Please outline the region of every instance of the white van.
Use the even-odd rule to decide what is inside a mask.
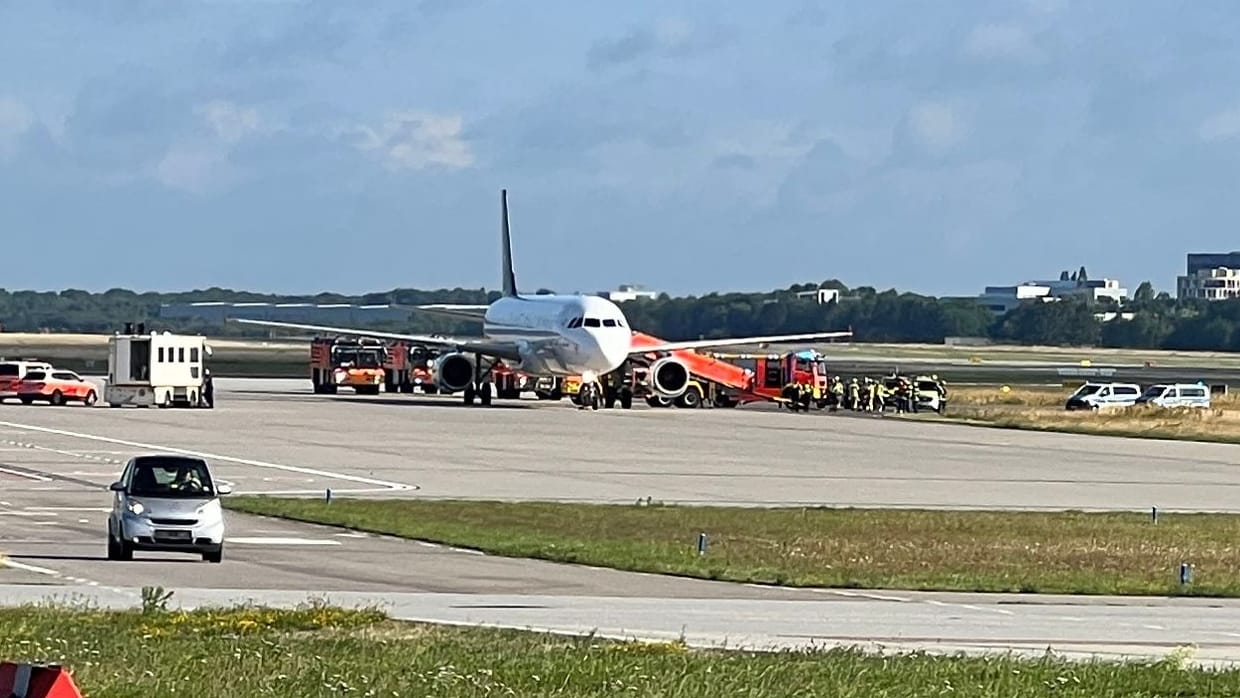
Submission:
[[[9,398],[17,398],[17,385],[30,371],[41,371],[50,373],[54,367],[49,363],[31,359],[26,360],[0,361],[0,402]]]
[[[1194,384],[1159,384],[1151,385],[1141,396],[1137,402],[1144,404],[1149,404],[1161,407],[1186,407],[1207,408],[1211,407],[1211,395],[1208,387],[1200,383]]]
[[[1135,405],[1142,393],[1139,385],[1124,383],[1105,383],[1087,382],[1069,397],[1065,406],[1067,410],[1094,410],[1113,407],[1127,407]]]

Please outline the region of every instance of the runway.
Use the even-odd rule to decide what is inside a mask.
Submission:
[[[108,491],[126,457],[147,450],[174,450],[207,456],[218,476],[245,493],[422,497],[452,497],[630,502],[649,496],[664,502],[1018,508],[1235,510],[1240,479],[1234,446],[1015,432],[852,416],[796,415],[769,409],[580,411],[570,405],[526,400],[467,410],[453,398],[313,396],[305,381],[219,380],[217,409],[185,411],[3,405],[0,409],[0,549],[9,559],[0,570],[0,600],[11,603],[55,592],[85,593],[104,603],[136,604],[141,585],[164,585],[185,603],[214,602],[247,595],[266,602],[290,603],[309,594],[384,601],[401,617],[663,638],[683,635],[696,643],[772,647],[879,641],[891,647],[1045,650],[1157,655],[1186,642],[1199,645],[1199,658],[1240,660],[1240,603],[1147,599],[1095,599],[801,590],[754,587],[487,556],[446,547],[233,514],[225,563],[213,566],[186,556],[146,554],[127,564],[104,560]]]

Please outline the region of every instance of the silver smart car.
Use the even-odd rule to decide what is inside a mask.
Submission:
[[[119,480],[109,487],[114,494],[112,510],[108,522],[108,560],[132,560],[134,551],[169,551],[201,554],[204,560],[215,563],[222,561],[225,530],[220,496],[230,494],[232,488],[214,483],[209,467],[203,459],[189,456],[156,454],[133,457],[129,460]]]

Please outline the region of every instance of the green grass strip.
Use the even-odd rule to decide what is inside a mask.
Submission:
[[[477,549],[493,554],[731,581],[814,587],[1087,594],[1240,596],[1240,515],[1161,514],[1155,525],[1148,514],[793,508],[698,507],[572,504],[561,503],[336,499],[329,504],[321,500],[238,496],[225,499],[229,509]],[[1193,585],[1182,590],[1177,571],[1181,561],[1194,565]],[[697,554],[698,533],[707,533],[707,554]]]
[[[959,697],[1052,695],[1068,697],[1236,695],[1240,688],[1240,672],[1194,668],[1180,657],[1149,663],[1073,662],[1047,657],[1037,659],[937,657],[920,654],[874,656],[851,650],[755,653],[692,650],[679,643],[622,643],[589,638],[567,638],[527,632],[406,623],[385,619],[381,614],[320,606],[286,611],[257,608],[141,612],[93,611],[50,606],[0,609],[0,655],[7,660],[60,663],[69,669],[82,692],[92,698],[183,695],[198,698],[304,698],[312,696],[581,696],[658,696],[664,698],[716,698],[720,696],[830,696],[834,698],[948,695]]]

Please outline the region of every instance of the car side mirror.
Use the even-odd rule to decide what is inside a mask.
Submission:
[[[109,490],[116,492],[125,492],[125,486],[123,482],[118,481],[113,483],[109,486]]]
[[[222,484],[217,486],[216,490],[219,495],[224,496],[232,494],[233,490],[232,486],[226,484]]]

